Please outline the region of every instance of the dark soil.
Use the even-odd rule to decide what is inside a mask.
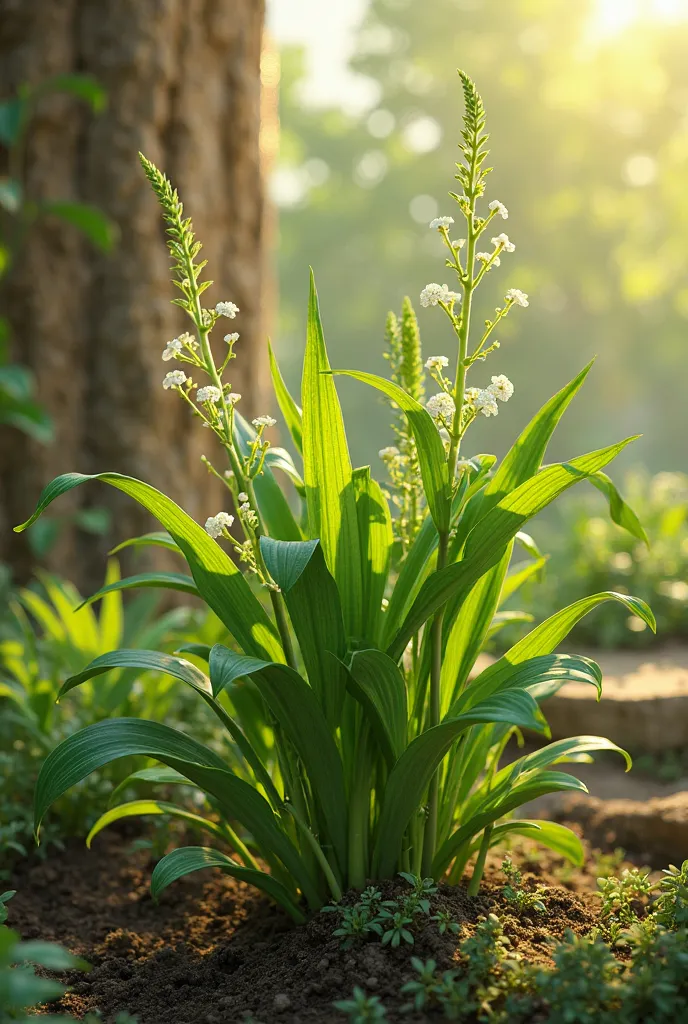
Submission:
[[[25,937],[57,941],[84,955],[94,967],[88,975],[70,975],[71,991],[50,1011],[61,1010],[81,1019],[89,1010],[100,1009],[106,1024],[112,1024],[118,1012],[127,1011],[144,1024],[230,1024],[251,1020],[256,1024],[310,1024],[346,1019],[332,1007],[333,1000],[350,997],[354,984],[382,998],[388,1010],[388,1020],[415,1022],[429,1018],[399,1013],[401,985],[413,976],[410,955],[435,959],[441,971],[457,966],[457,947],[488,912],[497,912],[517,953],[530,962],[549,962],[549,936],[562,937],[567,928],[584,935],[596,923],[598,900],[593,894],[595,868],[592,862],[584,872],[559,872],[560,862],[542,853],[532,860],[520,857],[526,888],[542,882],[551,886],[545,899],[547,911],[518,919],[501,893],[504,880],[498,872],[499,859],[488,863],[487,880],[477,898],[470,898],[463,887],[442,886],[432,900],[432,913],[446,908],[461,926],[460,935],[439,935],[436,923],[424,918],[415,927],[415,945],[393,950],[370,940],[345,951],[332,933],[337,924],[337,914],[316,914],[306,925],[295,927],[285,915],[245,885],[212,870],[184,878],[164,892],[157,907],[150,898],[148,884],[153,864],[149,850],[133,848],[131,841],[113,831],[98,838],[90,852],[78,841],[45,861],[21,861],[10,884],[19,891],[11,904],[10,924]],[[385,899],[409,889],[402,881],[380,885]],[[344,902],[356,902],[353,893]]]

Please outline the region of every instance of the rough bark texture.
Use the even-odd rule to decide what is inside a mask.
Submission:
[[[27,517],[43,485],[59,472],[115,470],[147,480],[176,499],[192,516],[201,521],[227,503],[197,458],[211,439],[193,425],[181,401],[159,385],[168,365],[159,360],[164,343],[189,324],[170,300],[173,296],[159,210],[137,161],[139,149],[166,171],[179,189],[204,250],[215,285],[206,295],[208,303],[231,298],[242,310],[231,326],[242,334],[231,381],[244,396],[243,413],[263,405],[265,325],[261,323],[263,209],[259,145],[262,0],[0,0],[0,94],[9,95],[23,82],[34,84],[56,73],[79,71],[94,74],[108,91],[108,109],[98,117],[86,113],[72,97],[43,99],[29,136],[25,182],[29,195],[39,199],[77,199],[99,205],[120,227],[121,241],[110,255],[99,254],[71,227],[46,220],[34,227],[5,290],[3,305],[13,329],[14,358],[35,370],[39,397],[57,422],[56,444],[42,448],[8,427],[0,436],[0,558],[11,563],[18,577],[27,576],[33,560],[11,526]],[[50,554],[48,566],[88,588],[101,579],[106,543],[152,528],[147,514],[118,491],[96,484],[76,489],[54,506],[56,515],[92,505],[105,505],[115,512],[112,536],[99,540],[67,526]]]

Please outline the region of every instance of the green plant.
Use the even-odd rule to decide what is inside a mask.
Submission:
[[[537,886],[533,892],[522,889],[522,872],[516,867],[508,856],[503,859],[501,868],[507,879],[507,883],[502,890],[504,897],[512,904],[518,916],[533,910],[542,913],[546,912],[546,907],[542,900],[546,892],[545,887]]]
[[[212,624],[203,625],[199,614],[183,607],[157,615],[158,600],[152,593],[142,593],[125,607],[121,591],[107,589],[119,580],[119,568],[114,558],[109,564],[99,617],[71,584],[43,573],[36,584],[18,591],[9,598],[9,615],[0,644],[0,860],[4,864],[10,852],[25,856],[31,843],[32,828],[31,798],[39,767],[49,750],[64,737],[109,713],[167,716],[174,710],[201,731],[204,725],[194,713],[198,706],[172,692],[169,681],[139,670],[114,669],[98,686],[84,686],[79,700],[55,705],[62,680],[117,644],[146,648],[154,644],[170,651],[204,629],[212,635]],[[81,833],[90,827],[112,788],[128,774],[127,766],[120,763],[106,768],[98,783],[79,787],[60,800],[59,823],[50,824],[43,849],[59,842],[60,835]]]
[[[616,960],[606,944],[577,936],[568,930],[564,942],[556,946],[552,955],[555,966],[554,970],[540,971],[535,980],[538,994],[548,1005],[548,1020],[552,1024],[598,1024],[609,1019],[605,1011],[616,996],[619,970]]]
[[[437,922],[439,935],[444,935],[447,931],[453,934],[458,934],[461,929],[459,924],[453,920],[449,911],[441,910],[429,919]]]
[[[233,321],[239,309],[229,300],[204,308],[200,246],[171,182],[144,157],[143,166],[164,211],[179,306],[189,315],[192,331],[168,342],[162,357],[180,364],[163,382],[221,444],[229,468],[205,464],[227,487],[227,506],[200,526],[164,495],[142,482],[114,473],[62,475],[47,486],[27,527],[58,497],[86,480],[99,479],[135,498],[157,518],[166,533],[154,538],[186,559],[191,575],[181,581],[219,617],[234,645],[193,643],[183,649],[194,662],[154,651],[118,650],[100,656],[65,682],[60,696],[116,668],[163,672],[193,688],[225,727],[230,741],[221,754],[163,723],[130,718],[100,721],[67,738],[49,755],[36,787],[36,829],[53,801],[91,772],[120,757],[144,755],[163,763],[146,777],[153,782],[183,777],[208,795],[220,818],[196,820],[221,847],[178,848],[157,864],[151,883],[154,896],[181,875],[214,865],[263,889],[297,919],[344,891],[404,871],[422,877],[458,879],[475,853],[470,892],[477,892],[488,850],[511,834],[528,834],[580,863],[583,850],[577,836],[556,823],[511,820],[513,809],[545,792],[585,788],[574,776],[550,768],[598,749],[625,752],[603,737],[561,739],[499,768],[508,740],[519,729],[548,732],[538,701],[572,678],[601,689],[600,668],[584,657],[553,653],[577,620],[611,599],[654,626],[648,606],[628,595],[604,592],[581,600],[538,625],[495,664],[470,680],[476,658],[500,618],[500,604],[542,565],[522,526],[568,488],[587,478],[605,486],[614,519],[641,536],[638,520],[602,471],[629,441],[543,468],[546,443],[590,370],[586,367],[536,414],[494,473],[494,456],[467,457],[465,436],[479,415],[494,416],[514,387],[500,374],[485,388],[467,387],[468,377],[497,346],[492,332],[527,296],[513,287],[474,340],[470,332],[477,289],[513,246],[505,234],[496,235],[491,253],[477,252],[479,240],[507,210],[497,199],[482,208],[487,172],[484,105],[471,80],[461,73],[466,109],[455,200],[466,225],[467,242],[449,240],[450,217],[434,221],[460,291],[429,283],[420,294],[422,306],[435,306],[447,319],[456,353],[455,381],[446,377],[447,356],[432,356],[424,362],[438,391],[423,405],[399,385],[371,374],[340,370],[386,394],[406,416],[423,483],[422,522],[413,538],[392,522],[389,506],[368,467],[353,469],[325,345],[315,285],[311,280],[301,410],[290,395],[272,357],[274,390],[304,473],[284,449],[271,448],[266,435],[275,420],[261,415],[248,424],[238,413],[238,396],[223,377],[235,354],[238,333],[225,335],[224,355],[216,360],[210,334],[223,317]],[[131,813],[160,813],[137,800],[109,810],[90,832]],[[112,587],[180,585],[179,576],[150,573]],[[528,567],[508,572],[517,542],[533,555]],[[420,338],[407,307],[407,339],[421,364]],[[293,483],[297,515],[277,482],[278,474]],[[223,541],[246,569],[245,575],[223,547]]]
[[[611,946],[625,940],[624,935],[625,931],[640,920],[639,910],[644,911],[654,886],[649,877],[649,872],[634,868],[625,870],[619,878],[613,876],[598,879],[598,886],[602,895],[601,918],[607,930]]]
[[[660,892],[652,907],[652,913],[656,921],[662,926],[668,929],[688,928],[688,860],[685,860],[680,869],[673,865],[664,870],[664,876],[659,883]]]
[[[84,960],[73,955],[59,945],[40,941],[21,942],[19,936],[3,923],[7,918],[6,904],[15,892],[6,892],[0,896],[0,1024],[11,1021],[20,1021],[27,1024],[35,1019],[27,1013],[39,1004],[55,1000],[66,991],[63,985],[52,979],[36,976],[34,964],[53,972],[62,972],[73,969],[88,970],[89,966]],[[44,1015],[40,1018],[48,1024],[64,1024],[74,1019],[62,1016]]]
[[[379,997],[375,996],[368,997],[360,987],[354,986],[352,999],[334,1001],[333,1006],[341,1012],[348,1015],[351,1024],[364,1024],[368,1021],[381,1020],[386,1019],[386,1010]]]
[[[683,640],[688,629],[688,478],[685,474],[662,472],[650,477],[647,472],[635,471],[627,474],[623,487],[646,529],[650,544],[646,545],[601,515],[599,495],[570,495],[560,506],[556,521],[544,525],[540,538],[551,553],[543,581],[531,589],[522,605],[537,617],[549,614],[563,600],[574,601],[592,590],[607,588],[635,594],[651,604],[657,620],[657,635],[663,644],[672,639]],[[623,618],[602,608],[600,615],[577,624],[572,632],[572,642],[605,648],[645,647],[657,642],[643,620],[633,614]]]

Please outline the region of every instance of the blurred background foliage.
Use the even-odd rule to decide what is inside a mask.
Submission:
[[[516,311],[499,333],[502,349],[488,367],[476,369],[476,383],[487,373],[505,372],[515,383],[517,401],[470,433],[468,453],[504,450],[537,407],[596,354],[597,363],[581,397],[567,415],[549,452],[552,458],[568,457],[628,434],[643,432],[624,462],[664,470],[688,469],[685,422],[686,357],[688,326],[688,61],[688,18],[661,16],[669,0],[645,0],[645,18],[624,19],[624,4],[604,0],[444,0],[372,0],[359,31],[352,67],[377,83],[378,103],[358,116],[303,104],[304,56],[298,48],[284,48],[281,55],[280,162],[272,183],[279,210],[278,266],[280,295],[277,345],[290,384],[296,391],[304,339],[308,263],[314,264],[333,365],[384,371],[382,340],[386,310],[399,308],[404,293],[415,301],[425,282],[446,280],[440,239],[426,227],[434,215],[454,213],[450,198],[461,111],[457,66],[475,78],[486,102],[494,167],[486,197],[503,200],[511,212],[506,229],[517,247],[483,289],[485,316],[510,286],[530,293],[530,309]],[[370,462],[382,476],[376,450],[391,441],[385,407],[371,408],[369,391],[351,382],[339,383],[356,463]],[[419,310],[426,354],[448,353],[451,341],[436,310]]]

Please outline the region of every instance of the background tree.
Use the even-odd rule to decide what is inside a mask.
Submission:
[[[119,244],[108,254],[97,251],[81,233],[48,215],[33,224],[3,285],[2,305],[10,327],[11,357],[34,371],[37,395],[55,424],[55,443],[46,446],[10,427],[3,427],[0,439],[0,555],[21,577],[29,574],[34,558],[10,527],[22,519],[43,485],[57,473],[106,467],[146,479],[175,498],[198,520],[216,512],[223,498],[199,462],[203,440],[190,427],[188,414],[161,389],[163,345],[187,327],[173,299],[158,210],[136,156],[140,149],[168,173],[183,195],[217,279],[208,301],[232,299],[242,310],[233,326],[241,333],[234,382],[245,398],[244,412],[259,404],[264,348],[261,314],[263,208],[259,146],[260,70],[263,4],[257,0],[194,0],[157,4],[126,0],[0,0],[0,95],[11,96],[23,85],[35,86],[55,75],[78,71],[95,76],[108,94],[106,110],[94,117],[68,96],[49,96],[38,101],[23,149],[21,172],[26,198],[33,202],[78,199],[98,206],[118,228]],[[148,530],[149,520],[135,504],[104,489],[92,501],[111,510],[114,520],[110,537],[97,539],[68,522],[47,557],[48,565],[85,587],[102,579],[102,552],[108,541]],[[72,518],[89,498],[76,492],[70,497]]]

